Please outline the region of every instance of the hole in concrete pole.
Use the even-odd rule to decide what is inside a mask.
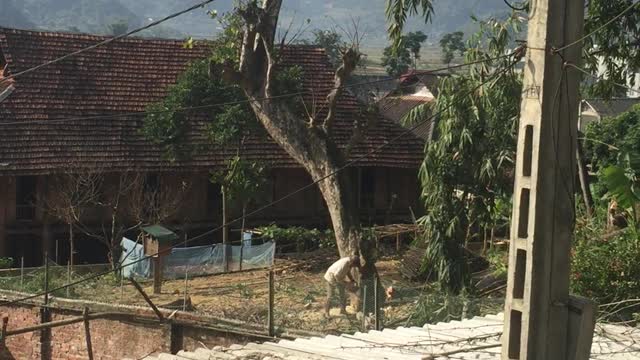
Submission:
[[[525,281],[526,271],[526,251],[522,250],[517,250],[516,260],[515,267],[515,275],[513,291],[513,297],[517,299],[522,299],[524,296]]]
[[[525,128],[525,138],[523,158],[523,176],[531,176],[532,171],[533,141],[533,126],[528,124]]]
[[[509,359],[515,360],[520,359],[520,352],[522,325],[522,313],[518,311],[512,310],[510,314],[510,329],[509,333],[508,354]]]
[[[530,190],[525,188],[521,189],[520,202],[519,214],[518,223],[518,238],[528,238],[529,209],[530,199]]]

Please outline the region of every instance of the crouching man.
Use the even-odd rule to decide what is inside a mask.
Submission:
[[[351,270],[354,268],[360,268],[360,260],[358,256],[351,256],[342,258],[331,265],[325,274],[324,278],[327,282],[326,286],[327,290],[327,297],[325,305],[325,316],[330,317],[331,300],[336,289],[338,292],[341,314],[346,314],[346,303],[345,288],[347,285],[351,289],[355,288],[356,283],[351,274]]]

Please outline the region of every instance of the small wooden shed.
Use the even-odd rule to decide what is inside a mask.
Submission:
[[[178,237],[174,232],[160,225],[152,225],[150,226],[142,227],[142,232],[144,251],[145,255],[152,257],[153,261],[154,283],[154,294],[160,294],[163,279],[162,272],[162,258],[170,253],[171,248]]]

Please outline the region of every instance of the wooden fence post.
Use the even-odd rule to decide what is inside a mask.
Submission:
[[[71,264],[72,263],[68,262],[67,271],[67,282],[68,284],[71,283],[71,270],[72,272]],[[70,287],[68,287],[64,290],[66,290],[66,297],[69,298],[70,296]]]
[[[83,313],[85,334],[87,349],[88,358],[89,360],[93,360],[93,354],[91,336],[90,329],[90,325],[88,315],[89,315],[89,311],[88,307],[85,307]]]
[[[379,331],[380,329],[380,324],[379,307],[378,300],[379,292],[378,281],[378,277],[376,274],[373,279],[374,279],[374,304],[375,330]]]
[[[9,318],[6,314],[2,318],[2,325],[0,331],[0,344],[3,345],[4,345],[6,339],[6,335]]]
[[[129,278],[130,282],[133,284],[136,289],[142,296],[147,303],[152,309],[161,322],[164,321],[164,316],[151,300],[144,290],[139,284],[139,283],[132,278]]]
[[[268,275],[269,283],[269,292],[268,315],[268,334],[271,338],[275,336],[274,321],[274,302],[275,298],[274,289],[274,274],[273,270],[269,270],[269,277]]]
[[[367,327],[366,328],[367,308],[367,287],[366,283],[363,287],[363,291],[362,312],[363,315],[362,320],[362,331],[366,333]]]
[[[44,279],[44,305],[48,305],[49,301],[49,268],[48,255],[45,251],[44,266],[44,272],[45,270]]]
[[[45,270],[44,279],[44,305],[41,309],[41,324],[45,324],[51,322],[51,315],[50,311],[48,307],[49,301],[49,267],[48,254],[49,253],[45,252],[44,265]],[[42,328],[40,335],[40,347],[41,359],[46,360],[51,358],[51,328]]]
[[[186,311],[187,306],[188,294],[188,267],[186,271],[185,269],[184,291],[183,306],[183,311]]]
[[[244,244],[244,240],[245,239],[241,240],[240,248],[239,265],[239,270],[242,271],[243,269],[243,264],[242,266],[243,258],[243,252]]]

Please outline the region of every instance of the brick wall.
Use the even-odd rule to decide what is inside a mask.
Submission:
[[[95,360],[112,360],[126,358],[139,358],[155,352],[171,352],[171,325],[145,320],[103,319],[90,321],[91,339]],[[87,358],[84,324],[80,323],[52,328],[49,343],[41,344],[41,331],[9,337],[0,350],[0,359],[34,359],[83,360]],[[246,343],[252,339],[230,333],[190,326],[183,326],[179,333],[181,347],[187,350],[193,350],[204,345],[210,348],[217,345],[229,345],[233,343]],[[40,307],[25,305],[23,306],[0,306],[0,314],[9,316],[8,330],[17,329],[40,324]],[[82,315],[77,311],[51,309],[51,321],[57,321]],[[45,356],[41,356],[41,351],[45,351]]]

